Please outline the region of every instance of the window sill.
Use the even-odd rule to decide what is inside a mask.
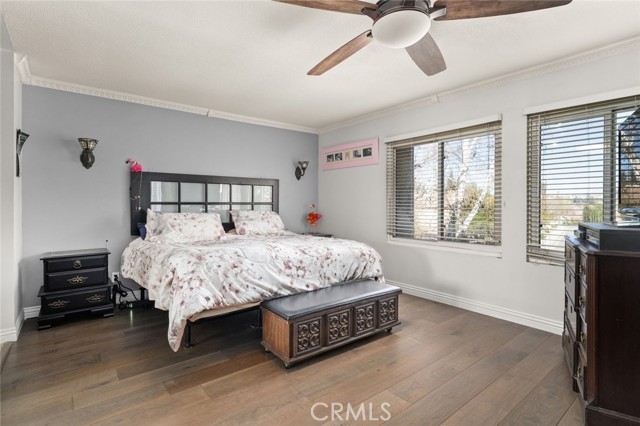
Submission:
[[[394,245],[431,249],[441,251],[478,255],[498,258],[502,258],[502,250],[501,246],[488,246],[476,245],[465,243],[443,242],[436,242],[398,238],[388,236],[387,243]]]

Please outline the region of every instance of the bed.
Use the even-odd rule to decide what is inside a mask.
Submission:
[[[145,172],[131,174],[132,234],[151,230],[151,235],[133,240],[122,253],[121,276],[133,280],[145,289],[157,308],[167,311],[169,316],[168,341],[174,351],[178,351],[186,327],[193,321],[255,306],[265,300],[361,279],[383,280],[381,257],[375,250],[366,244],[350,240],[302,235],[287,231],[277,213],[278,180],[234,178]]]

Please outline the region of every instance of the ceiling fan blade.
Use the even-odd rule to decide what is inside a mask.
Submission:
[[[561,6],[571,3],[572,0],[470,0],[437,0],[434,5],[434,8],[439,8],[446,7],[446,15],[434,19],[438,21],[496,16],[526,12]]]
[[[273,0],[278,2],[313,8],[346,13],[361,14],[362,9],[368,9],[375,10],[377,5],[371,3],[355,0]]]
[[[406,48],[406,50],[419,68],[426,74],[430,76],[434,75],[445,70],[446,66],[445,61],[440,50],[434,40],[428,32],[420,41]]]
[[[367,45],[372,41],[371,30],[367,30],[338,49],[319,63],[306,74],[311,75],[320,75],[337,65]]]

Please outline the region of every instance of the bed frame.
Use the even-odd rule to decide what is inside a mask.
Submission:
[[[265,209],[279,212],[279,179],[274,179],[231,177],[152,172],[130,172],[130,215],[131,235],[140,235],[137,225],[139,223],[146,223],[146,213],[148,208],[159,205],[173,207],[177,212],[188,211],[194,211],[187,208],[200,206],[205,209],[201,212],[218,211],[211,208],[216,207],[232,206],[251,210],[258,209]],[[203,201],[186,201],[181,199],[183,184],[205,184],[212,184],[229,185],[229,190],[234,186],[240,186],[246,188],[251,187],[251,200],[233,200],[233,191],[229,191],[230,201],[217,201],[209,200],[209,192],[205,191]],[[152,201],[152,182],[178,183],[178,201]],[[271,201],[260,201],[254,200],[255,192],[255,187],[271,187]],[[234,226],[230,218],[229,221],[222,221],[226,231],[232,230]]]
[[[130,172],[130,227],[131,235],[140,235],[137,223],[146,223],[147,209],[158,205],[168,206],[176,212],[193,211],[193,207],[200,208],[202,212],[226,212],[215,207],[243,208],[251,210],[258,209],[279,211],[279,179],[271,179],[181,174],[154,172]],[[261,327],[260,302],[246,304],[201,312],[190,318],[187,322],[183,339],[183,347],[188,348],[194,345],[191,339],[191,327],[194,322],[207,318],[217,317],[252,310],[256,310],[258,314],[257,325]],[[177,201],[162,201],[152,200],[152,182],[160,182],[177,183]],[[204,199],[201,201],[188,201],[182,199],[182,184],[205,184]],[[229,185],[229,201],[211,201],[208,191],[208,184]],[[271,187],[271,201],[254,200],[256,187]],[[250,199],[234,200],[233,186],[240,186],[246,190],[250,188]],[[229,214],[229,221],[222,221],[226,232],[233,229],[234,225]]]

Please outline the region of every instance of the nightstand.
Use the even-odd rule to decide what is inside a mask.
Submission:
[[[113,316],[114,311],[113,298],[113,287],[108,275],[108,256],[110,252],[105,249],[90,249],[88,250],[65,251],[45,253],[41,259],[43,263],[43,283],[38,294],[41,299],[41,307],[38,319],[38,329],[43,330],[51,327],[51,321],[64,318],[68,315],[83,312],[99,313],[106,317]]]

